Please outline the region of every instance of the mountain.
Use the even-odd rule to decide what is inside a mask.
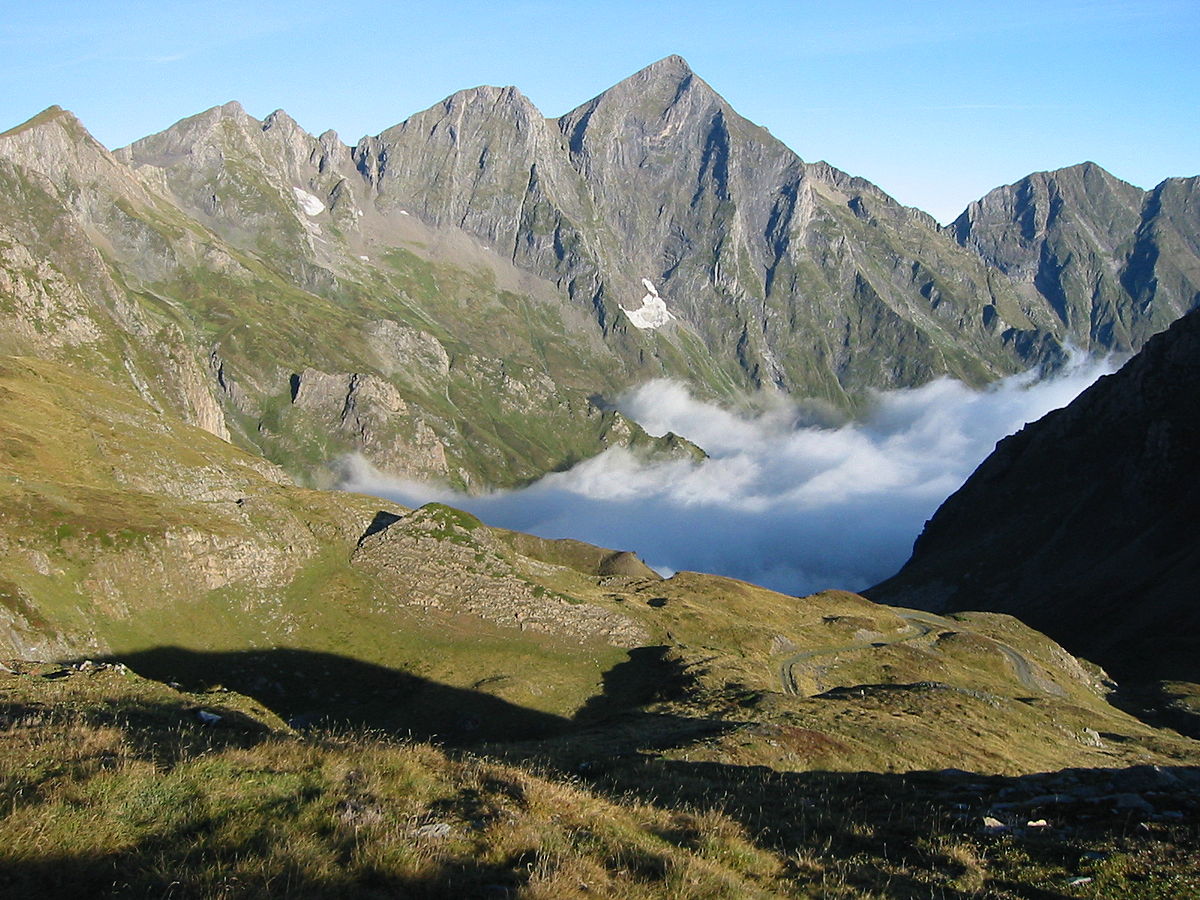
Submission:
[[[1038,326],[1085,349],[1132,351],[1200,302],[1200,246],[1196,236],[1197,206],[1194,198],[1200,178],[1171,178],[1147,192],[1121,181],[1091,162],[1064,169],[1033,174],[1014,184],[994,190],[968,208],[949,228],[960,244],[976,250],[984,260],[1011,277],[1024,297],[1041,301],[1040,309],[1054,317],[1039,319]]]
[[[1103,378],[1072,403],[999,442],[994,452],[928,522],[901,572],[866,593],[876,601],[935,610],[985,609],[1011,613],[1124,678],[1200,681],[1195,635],[1200,622],[1200,486],[1195,473],[1200,446],[1196,396],[1200,388],[1200,311],[1193,311],[1156,336],[1117,373]]]
[[[373,187],[376,208],[408,212],[436,225],[462,228],[519,266],[550,279],[578,303],[592,308],[611,343],[630,363],[652,353],[662,373],[684,377],[695,368],[698,342],[716,370],[711,388],[769,387],[846,406],[866,388],[914,384],[946,371],[976,383],[1027,363],[997,335],[1008,321],[1018,328],[1029,324],[1006,285],[990,286],[985,267],[943,237],[928,217],[901,207],[873,186],[823,165],[808,165],[768,133],[740,116],[680,58],[668,56],[555,121],[545,120],[515,88],[467,90],[354,148],[355,160]],[[660,326],[648,324],[637,312],[661,298],[669,315]]]
[[[616,444],[657,447],[636,425],[590,397],[613,387],[598,331],[537,280],[478,253],[458,252],[454,267],[392,247],[380,266],[369,266],[355,254],[337,257],[357,272],[355,281],[320,256],[321,232],[299,205],[297,190],[263,174],[249,145],[241,172],[257,172],[257,194],[231,188],[223,210],[246,226],[225,239],[209,228],[222,217],[183,209],[154,169],[134,171],[93,140],[72,115],[53,109],[0,137],[0,163],[4,172],[5,294],[0,300],[7,351],[76,363],[119,386],[133,386],[152,403],[282,464],[303,481],[329,480],[322,467],[342,453],[358,451],[392,474],[442,478],[464,486],[527,480]],[[260,124],[230,106],[186,125],[198,132],[214,128],[228,142],[217,154],[231,166],[239,140],[263,135]],[[287,130],[279,116],[272,142]],[[164,155],[183,152],[175,145],[163,147]],[[286,153],[272,144],[266,156]]]
[[[826,163],[808,163],[736,112],[680,58],[668,56],[557,120],[547,120],[515,87],[469,89],[351,147],[330,130],[314,138],[281,110],[260,121],[231,101],[110,154],[70,114],[55,108],[0,136],[12,202],[0,225],[22,249],[5,271],[41,304],[7,318],[13,351],[65,359],[59,323],[82,315],[92,324],[75,326],[69,357],[87,353],[95,370],[314,484],[332,483],[331,460],[353,451],[394,476],[440,479],[470,491],[523,483],[619,444],[658,454],[679,452],[676,440],[655,441],[613,409],[622,392],[655,376],[677,377],[702,396],[736,403],[760,389],[852,413],[875,389],[914,386],[945,373],[977,385],[1036,364],[1055,365],[1068,342],[1096,348],[1131,349],[1187,306],[1198,233],[1184,180],[1163,185],[1140,209],[1105,226],[1097,221],[1136,202],[1136,191],[1097,170],[1073,193],[1060,190],[1050,233],[1074,222],[1070,235],[1104,234],[1103,248],[1130,232],[1129,265],[1110,280],[1129,289],[1096,292],[1066,264],[1060,293],[1028,287],[1025,263],[1007,262],[1003,202],[987,198],[951,231]],[[32,276],[25,258],[50,269]],[[1088,303],[1103,308],[1092,328]]]

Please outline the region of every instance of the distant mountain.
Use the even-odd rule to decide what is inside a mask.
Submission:
[[[330,131],[314,137],[280,110],[260,121],[228,102],[110,154],[67,112],[54,108],[0,136],[5,182],[0,231],[10,250],[0,269],[19,290],[0,304],[1,350],[79,363],[318,485],[330,482],[329,460],[354,451],[395,476],[441,479],[468,489],[521,484],[616,445],[677,453],[678,442],[653,440],[612,408],[620,393],[653,377],[677,377],[703,397],[735,401],[760,388],[852,414],[874,389],[914,386],[944,374],[978,385],[1037,364],[1056,365],[1067,342],[1098,349],[1132,349],[1196,302],[1198,226],[1190,180],[1171,180],[1147,196],[1090,165],[1041,177],[985,197],[949,229],[826,163],[808,163],[736,112],[677,56],[655,63],[557,120],[545,119],[515,87],[468,89],[351,148]]]
[[[1030,175],[1015,184],[995,189],[966,210],[949,228],[958,240],[1010,277],[1032,308],[1040,310],[1039,327],[1086,349],[1129,351],[1138,349],[1148,338],[1200,303],[1200,200],[1196,197],[1200,178],[1171,178],[1147,192],[1121,181],[1091,162],[1069,168]]]
[[[874,186],[822,164],[808,165],[764,129],[742,118],[678,56],[655,63],[557,120],[545,120],[515,88],[467,90],[356,147],[353,156],[372,187],[375,208],[407,211],[434,225],[460,227],[521,267],[550,279],[580,304],[592,307],[612,346],[629,361],[654,352],[666,374],[696,378],[694,339],[713,360],[704,367],[740,386],[775,388],[847,407],[867,388],[915,385],[945,372],[978,384],[1025,365],[1045,348],[1017,340],[1020,331],[1034,327],[1009,286],[943,236],[927,215],[902,207]],[[671,317],[656,336],[635,315],[647,298],[662,298]]]
[[[934,610],[993,610],[1012,614],[1124,678],[1200,680],[1196,638],[1200,624],[1200,477],[1200,312],[1195,310],[1155,337],[1120,372],[1102,379],[1069,405],[1009,436],[927,523],[909,561],[897,575],[866,592],[878,602]]]

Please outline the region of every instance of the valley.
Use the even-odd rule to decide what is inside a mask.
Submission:
[[[862,179],[802,158],[739,114],[677,55],[660,60],[556,120],[544,117],[515,87],[467,89],[351,147],[331,131],[313,137],[281,110],[260,121],[229,102],[112,152],[57,106],[0,135],[0,825],[0,892],[36,896],[1170,897],[1200,890],[1190,849],[1200,834],[1200,754],[1195,717],[1195,388],[1200,256],[1193,178],[1172,178],[1144,192],[1089,164],[1038,174],[987,194],[947,229]],[[343,489],[349,457],[380,478],[429,481],[472,497],[528,485],[616,450],[641,463],[696,471],[707,448],[672,431],[652,435],[616,401],[658,378],[735,417],[789,410],[786,431],[862,423],[882,391],[919,390],[945,377],[978,389],[1039,366],[1043,376],[1067,368],[1072,347],[1133,357],[1070,404],[1008,438],[930,520],[901,572],[866,591],[780,592],[716,573],[655,571],[632,545],[605,547],[502,529],[440,501],[413,506]]]

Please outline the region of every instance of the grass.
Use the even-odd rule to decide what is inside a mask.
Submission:
[[[1189,816],[1146,818],[1086,805],[1058,808],[1047,828],[1017,828],[992,836],[978,826],[990,805],[1042,792],[1051,778],[1117,783],[1124,777],[1118,769],[1008,778],[952,773],[780,773],[757,767],[686,763],[645,755],[598,765],[582,776],[527,760],[512,762],[363,731],[293,734],[257,702],[225,691],[187,693],[110,666],[69,670],[10,661],[0,682],[0,890],[15,896],[323,897],[327,896],[716,898],[766,897],[1127,898],[1189,896],[1200,883],[1192,855],[1200,791],[1181,792],[1168,804]],[[211,726],[197,720],[198,708],[224,716]]]
[[[0,821],[6,838],[0,850],[0,889],[32,896],[104,895],[237,896],[521,896],[738,897],[771,895],[783,867],[772,855],[756,849],[736,822],[718,815],[681,816],[649,804],[609,801],[575,784],[467,755],[453,756],[432,746],[351,733],[298,738],[257,720],[203,727],[188,713],[194,701],[212,698],[181,694],[108,669],[46,680],[35,670],[1,679],[4,724],[0,731]]]

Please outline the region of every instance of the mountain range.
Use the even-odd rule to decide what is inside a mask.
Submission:
[[[623,390],[655,376],[683,379],[701,396],[737,404],[758,393],[783,393],[821,416],[854,414],[874,389],[915,386],[945,373],[977,386],[1038,364],[1053,369],[1069,346],[1127,353],[1197,303],[1200,279],[1193,179],[1170,179],[1146,193],[1089,164],[1035,176],[990,193],[947,228],[826,163],[806,163],[766,131],[741,117],[679,58],[668,56],[557,120],[545,119],[515,87],[468,89],[351,148],[331,132],[310,136],[281,110],[257,121],[234,102],[214,108],[112,153],[68,113],[54,108],[0,136],[5,279],[3,350],[79,363],[189,421],[273,461],[307,484],[329,484],[331,459],[355,451],[391,475],[439,479],[468,490],[519,484],[618,444],[672,453],[613,409]]]

